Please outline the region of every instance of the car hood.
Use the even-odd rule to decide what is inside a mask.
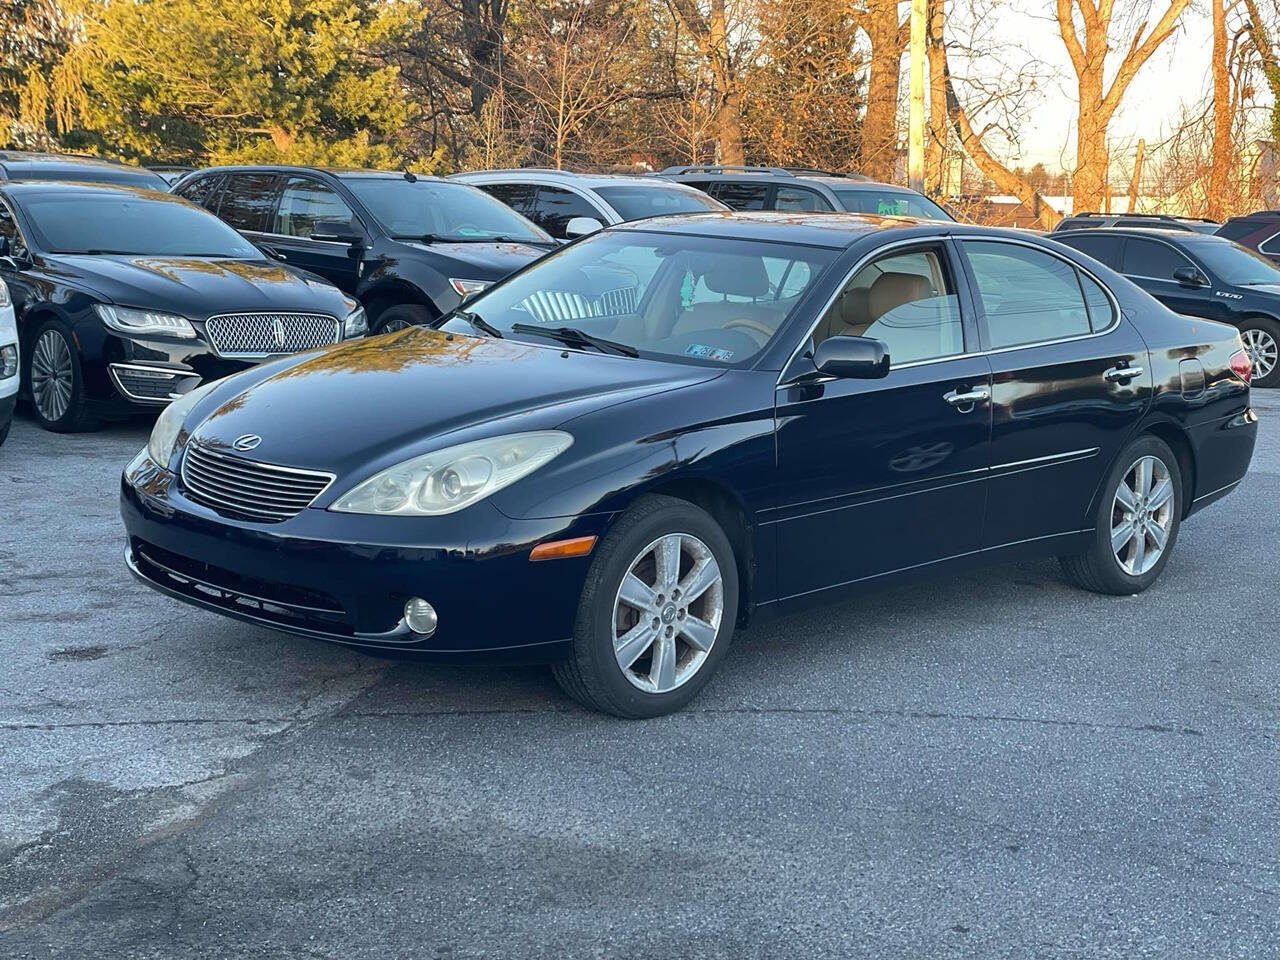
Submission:
[[[273,260],[235,260],[212,258],[106,255],[59,255],[46,258],[46,268],[116,304],[177,313],[196,320],[231,312],[288,311],[322,312],[341,316],[344,309],[342,293],[324,280],[299,273]]]
[[[526,264],[547,254],[551,249],[518,242],[466,243],[402,241],[406,246],[430,255],[434,269],[448,269],[452,275],[464,279],[496,280],[505,277]]]
[[[256,435],[262,440],[250,456],[266,462],[338,473],[367,473],[454,442],[559,426],[578,416],[612,404],[705,381],[723,372],[712,368],[568,350],[543,345],[410,328],[393,334],[349,343],[298,357],[285,359],[233,376],[195,407],[187,423],[192,435],[203,444],[227,448],[241,435]]]

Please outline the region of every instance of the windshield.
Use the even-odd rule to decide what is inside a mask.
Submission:
[[[84,183],[109,183],[167,191],[168,183],[157,174],[146,170],[122,166],[95,165],[69,166],[58,164],[32,164],[16,165],[8,172],[11,180],[66,181]]]
[[[513,331],[518,323],[553,328],[569,327],[631,347],[642,355],[712,366],[737,366],[751,361],[769,344],[804,294],[836,256],[839,251],[789,244],[623,230],[601,233],[562,249],[468,303],[465,309],[513,339],[540,340],[540,334],[524,329]],[[445,323],[444,329],[474,334],[473,325],[456,316]]]
[[[721,211],[725,209],[719,202],[698,190],[665,188],[646,184],[597,187],[594,191],[608,203],[624,221],[628,221],[669,214]]]
[[[845,211],[892,216],[908,216],[950,221],[954,221],[953,217],[937,204],[923,195],[893,190],[861,189],[834,189],[835,193]]]
[[[214,215],[175,196],[141,191],[120,193],[53,193],[23,197],[21,204],[32,226],[37,247],[54,254],[118,254],[159,256],[191,256],[263,260],[262,252]]]
[[[1202,242],[1188,245],[1189,249],[1223,281],[1235,285],[1280,284],[1280,268],[1262,255],[1232,242]]]
[[[492,241],[502,239],[549,244],[554,242],[549,235],[499,201],[479,189],[465,184],[423,180],[412,181],[390,177],[355,177],[343,181],[392,237],[407,239],[423,237],[457,241]]]

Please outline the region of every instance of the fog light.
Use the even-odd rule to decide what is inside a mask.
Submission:
[[[6,345],[0,349],[0,379],[6,379],[16,375],[18,368],[18,358],[16,346]]]
[[[420,598],[412,598],[405,604],[404,613],[405,622],[414,633],[427,636],[433,634],[437,628],[438,620],[436,612],[430,603]]]

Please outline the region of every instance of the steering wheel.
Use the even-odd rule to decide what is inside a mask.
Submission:
[[[773,336],[776,331],[757,319],[746,318],[738,318],[727,321],[722,328],[726,330],[738,328],[753,335],[760,336],[759,345],[764,346]]]

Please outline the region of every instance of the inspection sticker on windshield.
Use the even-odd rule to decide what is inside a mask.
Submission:
[[[697,344],[691,344],[686,349],[686,355],[726,362],[730,360],[734,354],[734,351],[730,350],[715,348],[707,345]]]

